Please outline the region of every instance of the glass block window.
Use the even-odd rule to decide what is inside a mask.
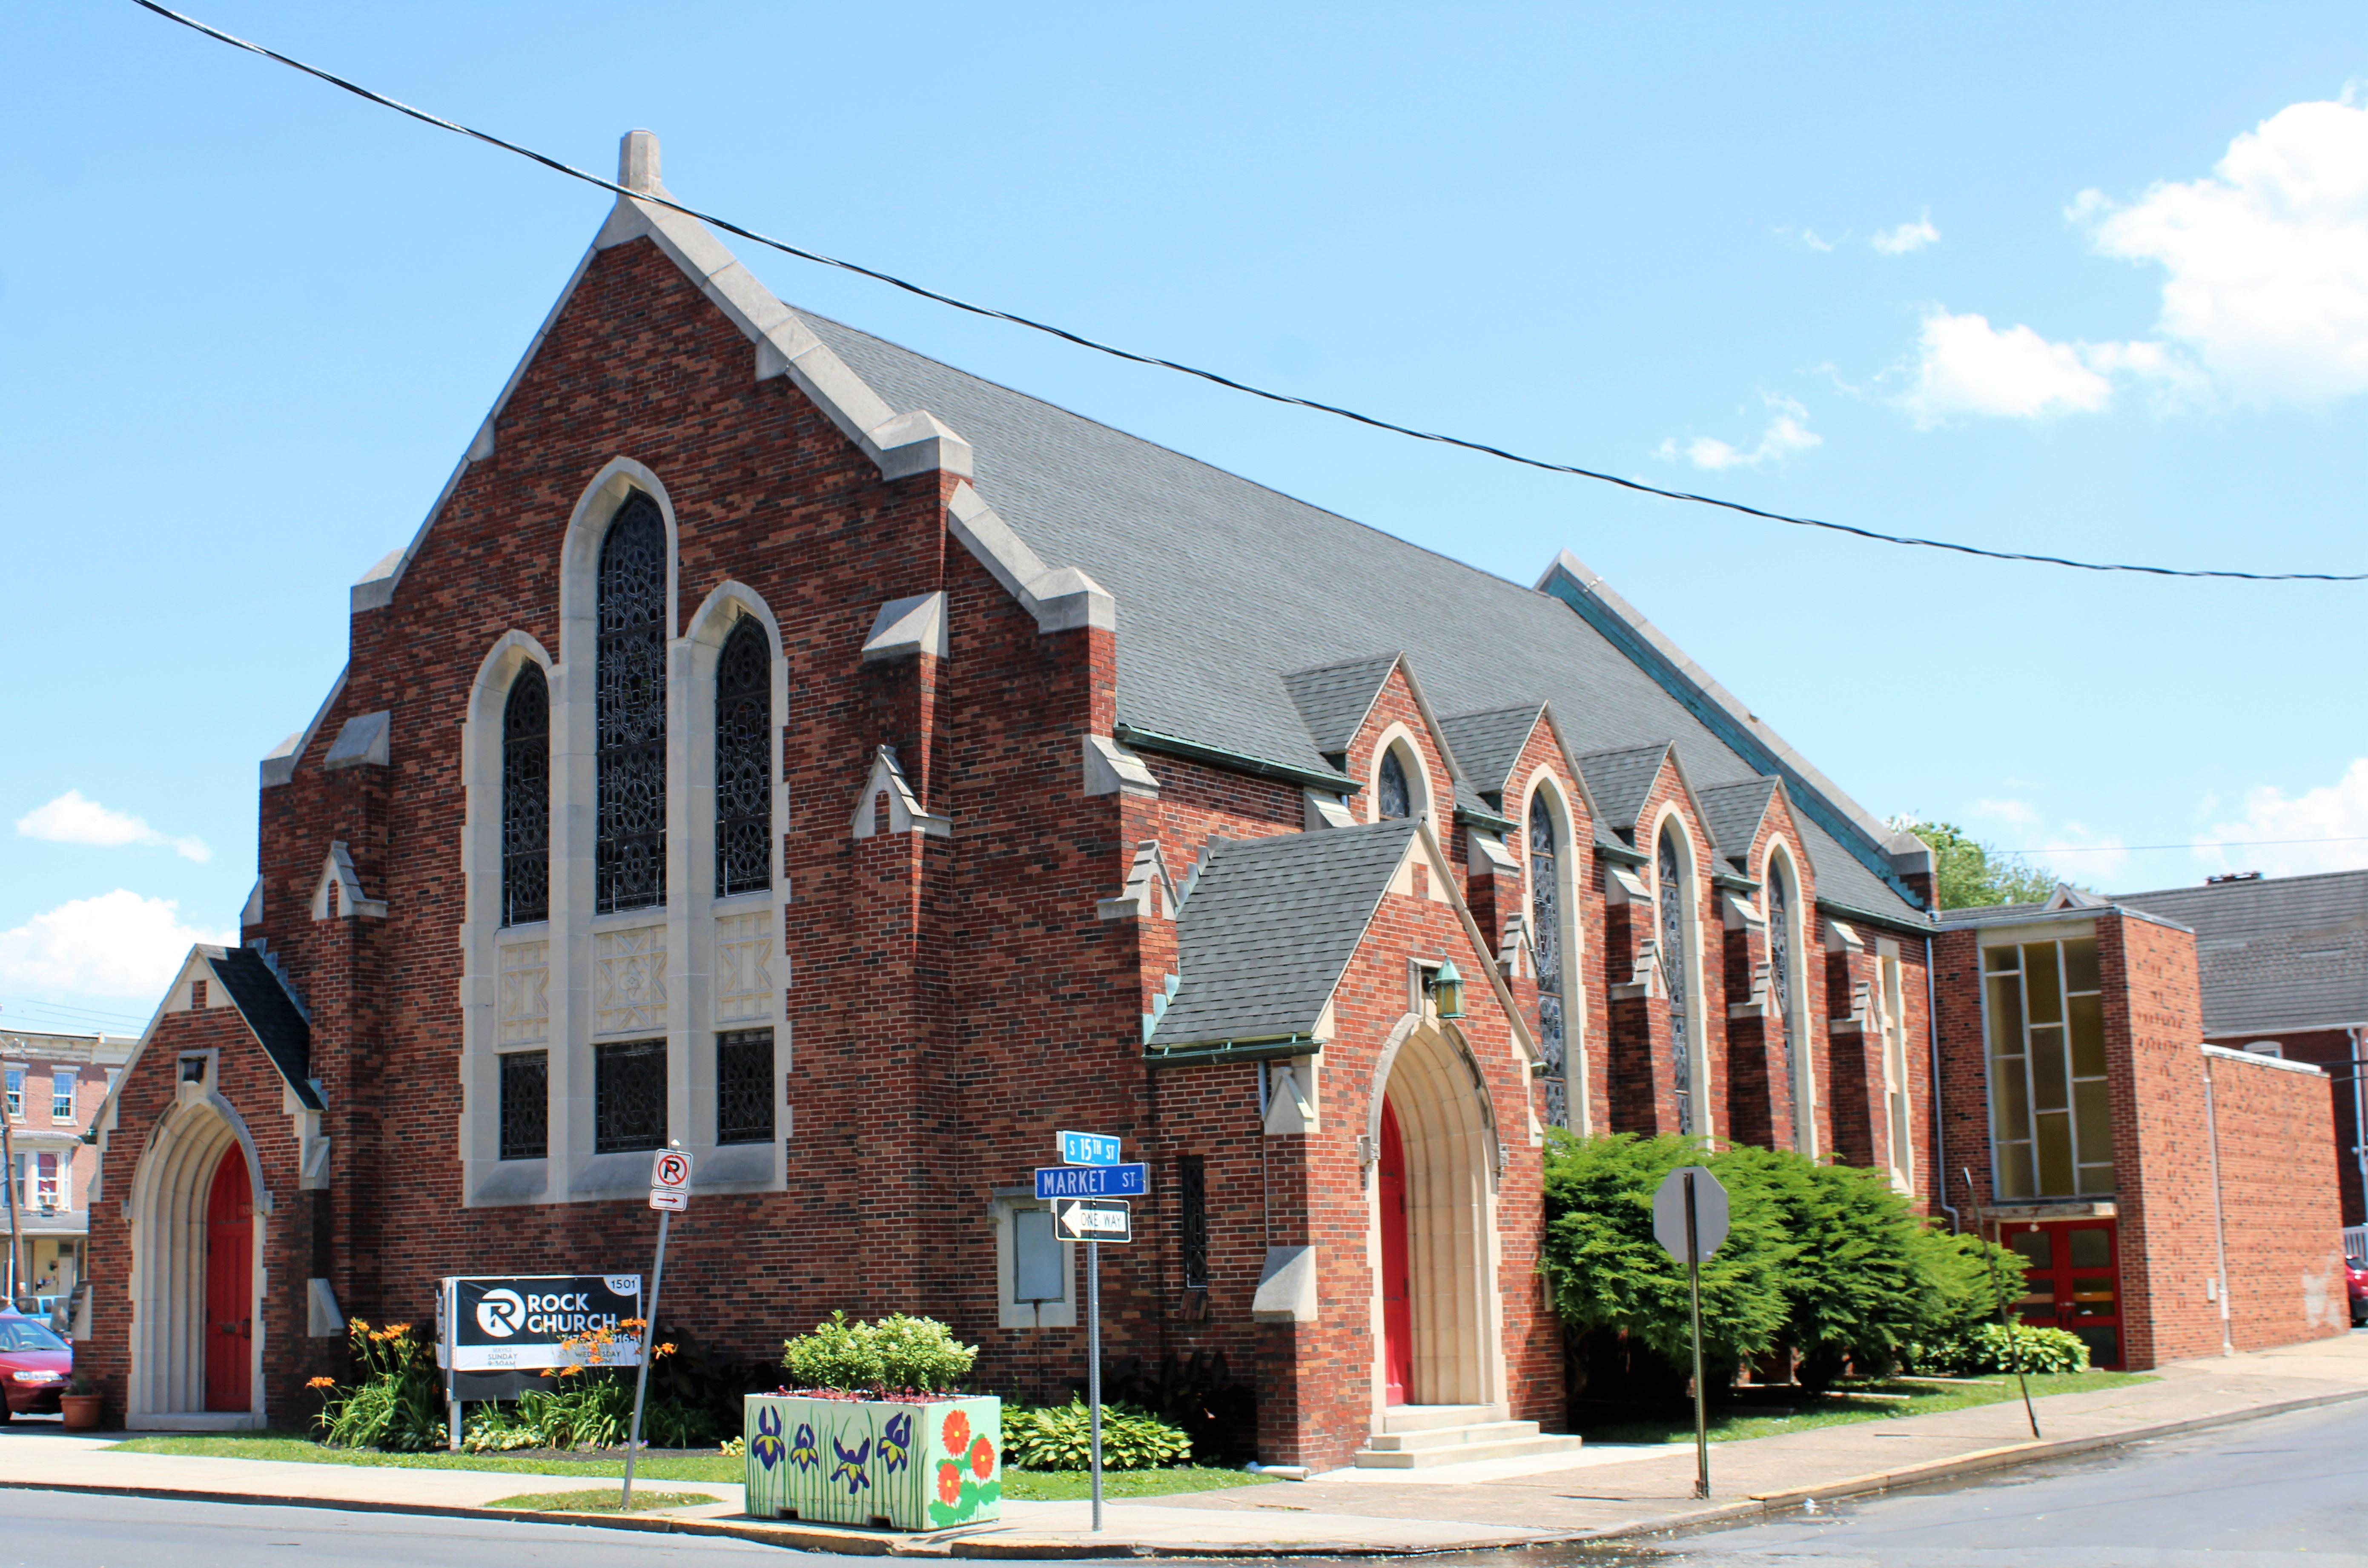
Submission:
[[[1667,994],[1679,1134],[1690,1135],[1693,1132],[1689,1017],[1686,908],[1691,896],[1682,857],[1677,846],[1674,826],[1665,827],[1658,843],[1656,896],[1659,963]]]
[[[771,663],[768,640],[754,618],[743,616],[726,640],[719,660],[716,677],[714,738],[716,896],[769,889],[772,858]]]
[[[1538,1040],[1547,1069],[1543,1083],[1549,1124],[1569,1127],[1565,1023],[1558,830],[1553,809],[1543,790],[1532,796],[1528,826],[1531,915],[1538,994]]]
[[[500,1159],[506,1160],[541,1159],[548,1156],[548,1062],[547,1051],[516,1051],[500,1056],[499,1116]]]
[[[1378,810],[1380,817],[1385,819],[1402,819],[1410,815],[1410,794],[1408,781],[1403,762],[1396,749],[1393,747],[1383,756],[1378,774]]]
[[[775,1130],[774,1040],[770,1028],[721,1033],[716,1040],[717,1142],[721,1144],[771,1142]]]
[[[598,828],[595,899],[596,913],[658,906],[666,903],[666,542],[663,520],[655,500],[637,491],[618,513],[602,545],[598,586],[597,718]]]
[[[550,810],[549,699],[545,676],[539,666],[528,663],[517,676],[505,704],[503,752],[503,841],[502,923],[507,926],[548,919]]]
[[[655,1150],[664,1145],[667,1118],[666,1052],[666,1041],[655,1040],[598,1045],[596,1049],[595,1153]]]
[[[1184,1155],[1178,1162],[1179,1234],[1183,1289],[1204,1290],[1209,1285],[1208,1244],[1204,1156]]]
[[[2114,1141],[2106,1068],[2098,944],[2092,937],[1984,949],[1985,1006],[1989,1054],[1989,1088],[1998,1197],[2009,1199],[2112,1194],[2116,1187]]]
[[[1795,1120],[1795,1149],[1810,1153],[1811,1137],[1807,1118],[1810,1097],[1803,1082],[1800,1051],[1801,1028],[1795,1017],[1793,967],[1793,902],[1789,869],[1782,859],[1771,856],[1765,870],[1769,962],[1770,969],[1770,996],[1775,1006],[1786,1080]]]

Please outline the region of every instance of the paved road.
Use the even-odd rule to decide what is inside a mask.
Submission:
[[[1825,1568],[1879,1563],[1884,1568],[2252,1568],[2305,1554],[2368,1564],[2368,1410],[2347,1403],[2087,1456],[1924,1493],[1872,1499],[1821,1515],[1676,1539],[1664,1544],[1669,1556],[1707,1568],[1735,1568],[1806,1558]]]

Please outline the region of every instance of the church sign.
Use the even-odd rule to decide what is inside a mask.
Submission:
[[[632,1366],[640,1363],[640,1333],[627,1324],[640,1320],[641,1276],[547,1276],[447,1278],[440,1282],[438,1310],[438,1366],[460,1371],[530,1370],[591,1362],[582,1343],[587,1335],[604,1334],[614,1336],[598,1347],[599,1365]]]

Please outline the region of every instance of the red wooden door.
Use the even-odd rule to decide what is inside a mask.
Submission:
[[[1382,1119],[1379,1191],[1385,1389],[1385,1403],[1394,1405],[1408,1403],[1412,1378],[1412,1345],[1405,1155],[1394,1108],[1385,1098]]]
[[[2021,1320],[2037,1325],[2061,1328],[2076,1335],[2089,1344],[2092,1366],[2118,1370],[2123,1363],[2116,1221],[2111,1219],[2009,1224],[2005,1242],[2025,1258],[2025,1296],[2017,1312]]]
[[[224,1155],[212,1180],[208,1205],[204,1352],[206,1409],[210,1411],[245,1411],[251,1408],[251,1357],[253,1328],[253,1211],[249,1176],[242,1149],[234,1144]]]

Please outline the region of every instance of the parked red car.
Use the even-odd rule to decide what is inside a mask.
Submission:
[[[2351,1322],[2354,1327],[2368,1326],[2368,1267],[2347,1257],[2346,1267],[2349,1295]]]
[[[61,1408],[60,1399],[72,1376],[72,1346],[39,1319],[11,1311],[0,1311],[0,1423],[20,1414],[58,1412]]]

